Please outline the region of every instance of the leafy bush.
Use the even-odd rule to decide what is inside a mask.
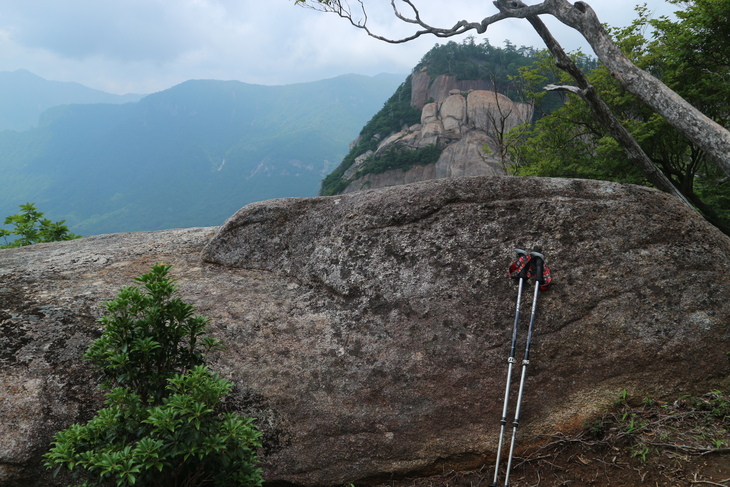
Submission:
[[[260,435],[252,419],[221,411],[221,399],[230,392],[232,384],[210,371],[204,360],[206,352],[222,348],[218,340],[205,336],[208,319],[195,315],[194,307],[173,296],[178,289],[168,276],[171,266],[156,264],[150,272],[134,279],[144,285],[144,291],[137,287],[123,287],[115,300],[105,303],[107,313],[100,321],[105,327],[102,336],[91,344],[85,356],[102,375],[102,389],[106,389],[106,407],[84,425],[76,423],[55,436],[51,450],[45,455],[47,468],[56,468],[55,475],[65,468],[84,487],[94,485],[124,487],[134,485],[151,486],[257,486],[262,484],[261,470],[255,466]]]
[[[0,229],[0,236],[4,238],[6,243],[5,245],[0,245],[0,248],[11,248],[29,245],[36,243],[50,242],[75,239],[81,237],[72,233],[65,224],[65,220],[54,222],[47,218],[43,218],[44,213],[38,211],[33,203],[28,203],[20,205],[21,213],[6,217],[4,221],[4,225],[14,225],[14,230]],[[9,242],[7,238],[11,236],[18,236],[18,238]]]

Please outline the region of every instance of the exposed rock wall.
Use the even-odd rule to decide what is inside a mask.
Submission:
[[[554,288],[540,295],[517,451],[537,440],[531,435],[576,430],[626,388],[632,394],[671,397],[728,385],[730,338],[730,268],[730,240],[668,195],[647,188],[594,181],[522,178],[486,177],[442,180],[326,198],[272,200],[246,206],[218,229],[194,229],[102,236],[0,251],[0,385],[0,485],[29,487],[63,485],[39,473],[38,463],[53,432],[74,422],[88,419],[99,402],[93,376],[79,356],[97,334],[102,301],[114,299],[118,289],[159,261],[171,264],[183,296],[211,319],[211,331],[227,343],[227,350],[214,358],[212,366],[238,385],[230,406],[257,416],[266,436],[262,457],[266,479],[305,485],[332,485],[440,466],[490,464],[496,445],[517,287],[505,275],[515,247],[542,246],[555,276]],[[530,297],[523,302],[522,340]]]
[[[458,91],[423,106],[420,124],[414,125],[383,140],[373,155],[378,156],[395,147],[403,150],[418,149],[433,145],[444,150],[435,164],[418,164],[407,170],[396,169],[377,174],[358,175],[358,171],[372,153],[359,157],[343,177],[352,181],[342,193],[348,193],[365,189],[373,189],[432,179],[466,176],[494,176],[506,174],[507,159],[501,137],[510,130],[533,117],[530,105],[514,102],[498,92],[481,90],[466,92]]]
[[[425,70],[412,75],[411,80],[411,105],[421,110],[429,101],[441,101],[445,99],[455,90],[466,92],[476,90],[486,90],[491,91],[494,85],[488,80],[457,80],[455,76],[449,75],[440,75],[432,80]]]

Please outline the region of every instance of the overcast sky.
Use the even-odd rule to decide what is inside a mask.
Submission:
[[[49,80],[72,81],[112,93],[150,93],[168,88],[189,79],[219,79],[271,85],[313,81],[350,73],[373,75],[380,73],[407,73],[435,43],[449,42],[429,36],[407,44],[394,45],[375,40],[336,16],[294,6],[294,0],[1,0],[0,5],[0,71],[28,70]],[[489,0],[415,0],[422,10],[423,18],[441,27],[449,27],[458,20],[478,21],[497,12]],[[490,27],[486,35],[492,45],[502,47],[506,38],[518,46],[544,47],[525,20],[507,20]],[[615,26],[627,26],[635,16],[634,8],[641,0],[589,0],[602,22]],[[407,26],[392,16],[389,0],[365,0],[374,28],[380,33],[393,36],[408,33]],[[566,49],[583,48],[584,52],[591,52],[579,36],[549,18],[545,20]],[[661,0],[646,0],[649,9],[657,16],[669,14],[677,8]],[[479,43],[486,36],[476,36]]]

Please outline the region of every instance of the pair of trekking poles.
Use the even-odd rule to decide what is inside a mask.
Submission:
[[[536,312],[538,294],[540,290],[547,290],[552,280],[549,269],[544,265],[544,256],[537,247],[533,252],[528,253],[520,249],[515,249],[518,259],[510,267],[510,276],[519,280],[517,300],[508,365],[507,377],[500,431],[493,482],[490,487],[498,487],[499,466],[507,421],[508,407],[511,385],[513,366],[516,362],[516,347],[521,298],[522,298],[523,284],[531,278],[535,281],[534,293],[524,355],[522,363],[522,372],[519,386],[510,446],[505,476],[504,487],[508,487],[516,439],[525,381]]]

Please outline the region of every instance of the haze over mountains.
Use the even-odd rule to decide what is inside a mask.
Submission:
[[[348,145],[406,77],[347,75],[315,82],[280,86],[252,85],[236,81],[194,80],[151,95],[110,95],[72,83],[49,82],[26,71],[0,74],[0,127],[7,129],[0,133],[0,217],[16,213],[20,204],[33,201],[51,220],[65,219],[73,232],[84,235],[183,227],[217,225],[247,203],[270,198],[316,195],[323,177],[339,163],[348,150]],[[41,112],[36,127],[31,120]]]
[[[103,103],[118,104],[139,101],[144,95],[138,94],[116,95],[93,89],[78,83],[47,80],[26,70],[18,70],[11,72],[0,72],[0,130],[11,129],[21,131],[37,126],[40,115],[49,108],[60,105],[69,104],[80,104]]]

